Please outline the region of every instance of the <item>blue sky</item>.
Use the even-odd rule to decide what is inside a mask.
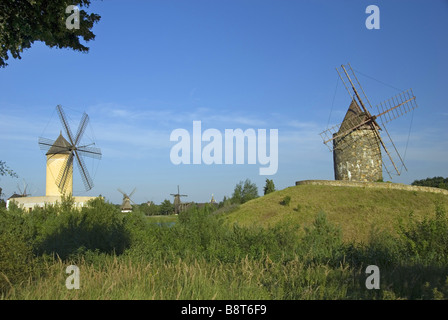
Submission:
[[[338,78],[335,68],[350,62],[373,106],[400,92],[390,86],[404,90],[412,87],[419,106],[414,113],[391,122],[387,127],[409,170],[391,181],[403,183],[434,176],[448,176],[448,105],[446,95],[448,84],[448,0],[375,1],[223,0],[93,1],[88,11],[101,14],[101,21],[92,28],[97,38],[89,43],[90,53],[84,54],[65,49],[51,49],[37,42],[22,54],[22,60],[9,60],[9,66],[0,70],[0,156],[21,178],[0,177],[0,186],[8,198],[25,178],[35,196],[45,194],[45,156],[36,144],[39,136],[55,139],[61,128],[54,107],[61,104],[72,121],[72,131],[76,130],[83,111],[89,114],[90,124],[85,136],[102,149],[103,160],[93,162],[85,158],[96,187],[84,193],[77,170],[75,174],[75,195],[103,195],[112,202],[121,203],[119,188],[129,192],[136,187],[133,200],[138,203],[150,200],[159,203],[181,188],[181,193],[188,194],[187,201],[206,202],[214,195],[217,200],[230,195],[238,182],[247,178],[256,183],[262,196],[265,178],[273,179],[278,190],[291,186],[299,179],[334,179],[332,155],[322,142],[319,133],[329,125],[341,122],[351,100]],[[170,150],[175,143],[168,138],[174,129],[183,128],[191,132],[194,120],[201,121],[203,130],[214,127],[224,133],[224,129],[279,129],[279,169],[274,176],[259,176],[259,165],[173,165],[170,160]],[[380,8],[380,30],[369,30],[365,27],[366,7],[373,4]]]

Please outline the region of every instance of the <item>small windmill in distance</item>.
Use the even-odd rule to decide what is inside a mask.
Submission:
[[[180,194],[179,188],[179,184],[177,187],[178,189],[178,193],[176,194],[172,194],[170,195],[174,196],[174,202],[175,214],[179,214],[182,210],[182,204],[180,198],[181,197],[187,197],[187,195]]]
[[[133,209],[131,203],[135,204],[135,202],[131,200],[132,195],[135,193],[136,189],[135,187],[132,192],[129,195],[120,189],[117,189],[119,192],[123,194],[123,201],[121,207],[121,212],[124,213],[128,212],[132,212]]]
[[[348,86],[337,69],[338,74],[351,98],[351,103],[342,123],[324,131],[320,134],[324,142],[333,153],[335,180],[364,181],[382,181],[382,166],[391,178],[391,171],[395,171],[397,175],[402,174],[395,162],[400,162],[403,168],[407,169],[386,128],[385,124],[418,107],[411,88],[377,105],[378,114],[372,116],[367,107],[373,108],[349,63],[347,68],[343,64],[341,67],[348,81],[353,92],[350,91]],[[384,131],[388,138],[388,143],[392,152],[387,148],[385,142],[380,134],[380,130]],[[387,157],[382,157],[381,149],[386,153]],[[388,160],[393,168],[387,165],[384,159]]]
[[[18,184],[17,183],[17,188],[19,192],[18,195],[20,195],[22,197],[26,197],[32,194],[27,192],[31,192],[29,190],[28,182],[27,184],[24,178],[23,180],[23,187],[22,187]]]

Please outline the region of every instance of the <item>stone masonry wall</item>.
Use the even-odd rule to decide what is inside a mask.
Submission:
[[[351,187],[381,188],[390,189],[395,189],[411,191],[418,191],[438,193],[448,195],[448,190],[443,189],[439,188],[407,185],[396,183],[372,182],[366,182],[344,181],[322,180],[302,180],[295,183],[296,186],[303,185],[321,185]]]
[[[334,149],[333,153],[335,180],[358,181],[373,182],[382,180],[382,162],[380,144],[373,130],[367,129],[365,130],[356,130],[344,137],[334,140]]]

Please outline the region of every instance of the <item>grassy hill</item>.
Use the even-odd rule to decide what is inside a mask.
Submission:
[[[436,203],[440,203],[448,209],[448,195],[427,192],[372,188],[313,185],[302,185],[287,188],[250,201],[242,205],[235,211],[223,216],[226,222],[232,224],[236,222],[241,225],[257,225],[265,227],[272,226],[278,223],[291,223],[298,224],[302,227],[310,225],[319,211],[324,211],[329,221],[341,227],[344,240],[358,242],[367,240],[371,232],[377,232],[382,229],[394,232],[401,218],[405,223],[411,213],[419,220],[425,217],[432,217],[435,212]],[[291,198],[289,206],[280,204],[287,195]]]

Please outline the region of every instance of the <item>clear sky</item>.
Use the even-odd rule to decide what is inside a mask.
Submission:
[[[133,200],[138,203],[150,200],[159,203],[177,191],[178,184],[187,201],[206,202],[214,195],[218,201],[231,194],[236,183],[247,178],[258,185],[261,196],[266,178],[273,179],[278,190],[291,186],[299,179],[334,179],[332,155],[318,135],[330,125],[341,122],[351,100],[338,78],[335,68],[350,62],[373,106],[405,89],[412,88],[419,106],[413,113],[389,123],[387,127],[409,170],[391,179],[385,174],[383,179],[403,183],[434,176],[448,176],[448,60],[448,0],[368,0],[307,1],[301,0],[108,0],[94,2],[87,11],[101,14],[101,21],[92,28],[97,39],[87,43],[91,52],[84,54],[66,49],[51,49],[37,42],[22,54],[22,60],[8,60],[9,66],[0,70],[0,159],[18,174],[20,178],[0,177],[0,184],[6,197],[10,196],[25,179],[34,196],[45,194],[45,157],[37,142],[40,136],[56,139],[61,128],[55,107],[60,103],[73,122],[71,130],[75,132],[83,111],[89,113],[90,125],[85,136],[102,149],[102,160],[93,162],[85,158],[96,187],[84,193],[79,173],[75,171],[75,195],[102,195],[114,203],[122,203],[117,187],[128,192],[137,187]],[[169,140],[172,130],[183,128],[192,133],[194,120],[201,121],[203,130],[213,127],[223,133],[225,129],[279,129],[278,172],[272,176],[259,176],[259,165],[174,165],[170,160],[170,150],[176,143]],[[378,5],[380,12],[380,30],[368,30],[365,25],[367,5]]]

